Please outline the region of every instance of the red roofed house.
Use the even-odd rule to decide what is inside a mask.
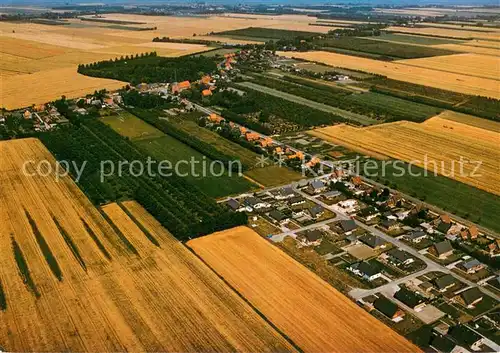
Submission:
[[[174,83],[172,86],[172,93],[178,93],[182,92],[182,91],[190,88],[191,86],[190,82],[188,81],[183,81],[179,83]]]
[[[210,96],[212,95],[212,91],[208,89],[206,89],[202,91],[202,96],[205,97]]]

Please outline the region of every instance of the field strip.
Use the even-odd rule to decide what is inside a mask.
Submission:
[[[400,60],[395,61],[395,63],[437,70],[439,71],[460,74],[466,76],[478,77],[493,80],[500,81],[499,72],[500,74],[500,58],[492,56],[487,56],[475,54],[464,53],[451,55],[423,58]]]
[[[366,312],[302,265],[247,227],[239,227],[192,240],[187,243],[202,259],[293,341],[306,352],[419,352],[418,348]]]
[[[452,111],[445,111],[440,114],[436,117],[443,119],[449,120],[468,125],[478,128],[495,132],[500,133],[500,123],[495,121],[480,118],[470,115],[460,113]]]
[[[301,97],[277,90],[249,82],[242,82],[240,83],[236,83],[238,86],[251,89],[277,97],[296,103],[297,103],[325,112],[338,115],[346,119],[355,121],[363,125],[375,124],[379,122],[366,116],[353,113],[337,108],[320,103],[309,100]]]
[[[482,78],[462,75],[457,73],[445,73],[435,69],[423,68],[401,64],[394,62],[385,62],[369,59],[327,52],[317,51],[309,52],[278,52],[278,55],[320,62],[331,66],[359,70],[370,73],[380,74],[392,79],[443,89],[473,95],[478,95],[500,99],[500,83],[496,80]]]
[[[489,55],[493,56],[500,57],[500,50],[495,48],[491,48],[471,45],[463,44],[442,44],[440,45],[433,45],[432,47],[456,51],[476,54]]]

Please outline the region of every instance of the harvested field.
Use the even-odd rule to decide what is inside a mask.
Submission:
[[[448,72],[489,79],[499,80],[500,66],[500,58],[496,57],[474,54],[457,54],[453,55],[441,56],[397,61],[398,64],[403,64],[418,67],[431,69]]]
[[[419,124],[404,121],[363,128],[357,128],[341,125],[313,130],[310,134],[374,156],[378,158],[381,154],[393,158],[413,163],[418,166],[426,168],[425,161],[427,159],[428,166],[432,173],[436,170],[440,174],[495,194],[499,195],[500,176],[498,172],[498,162],[500,155],[498,148],[500,133],[456,122],[438,116]],[[460,173],[458,161],[463,158],[467,161],[482,161],[479,170],[475,171],[476,163],[464,163],[464,173]]]
[[[103,89],[114,90],[123,87],[124,83],[119,81],[106,79],[88,77],[77,73],[75,67],[65,68],[38,72],[33,74],[13,75],[3,79],[3,84],[0,99],[0,106],[9,109],[15,109],[21,107],[26,107],[35,104],[42,104],[55,99],[60,98],[63,94],[68,98],[75,98],[93,91]]]
[[[346,297],[280,250],[269,243],[248,227],[238,227],[224,232],[220,232],[190,241],[188,245],[212,268],[302,349],[306,352],[415,352],[419,349],[358,307]]]
[[[483,119],[470,115],[459,113],[452,111],[445,111],[438,115],[439,118],[449,120],[479,128],[496,132],[500,132],[500,123],[494,121]]]
[[[397,63],[392,63],[357,57],[320,51],[301,52],[279,52],[279,55],[309,60],[326,64],[332,66],[358,70],[387,76],[392,79],[409,82],[432,87],[468,94],[485,96],[500,99],[500,84],[497,80],[468,76],[462,74],[448,73],[433,69],[416,67]]]
[[[462,39],[481,39],[495,41],[500,41],[500,32],[488,32],[468,31],[456,29],[441,28],[419,27],[404,27],[392,26],[385,29],[385,31],[394,32],[400,32],[404,33],[426,35],[436,37],[442,37]]]
[[[56,161],[37,139],[0,142],[0,262],[0,280],[5,301],[0,312],[0,346],[7,351],[77,351],[81,352],[152,351],[177,351],[188,352],[211,351],[223,352],[248,351],[295,351],[289,343],[184,246],[173,238],[160,224],[135,202],[125,202],[123,207],[127,212],[114,203],[104,208],[108,218],[116,222],[116,231],[83,194],[69,176],[57,181],[54,174],[29,176],[20,171],[25,160],[47,160],[52,167]],[[62,280],[58,281],[52,274],[35,238],[34,227],[55,257],[62,273]],[[135,256],[119,237],[125,237],[135,248],[139,255]],[[147,236],[156,238],[160,247],[151,243]],[[76,248],[86,268],[75,258]],[[33,219],[34,226],[30,226],[27,214]],[[22,273],[28,280],[23,283]]]

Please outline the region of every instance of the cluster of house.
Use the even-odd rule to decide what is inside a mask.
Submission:
[[[59,125],[64,125],[70,123],[67,119],[59,113],[55,107],[49,104],[43,104],[39,105],[36,105],[22,111],[22,115],[23,119],[33,121],[34,131],[46,131],[50,130]],[[20,112],[14,112],[15,114]]]
[[[269,191],[265,191],[250,195],[243,195],[236,199],[235,198],[229,199],[226,203],[229,208],[237,212],[242,212],[253,213],[262,215],[271,222],[277,226],[283,226],[292,220],[302,224],[310,223],[318,219],[325,213],[325,209],[321,206],[315,203],[310,202],[290,187],[285,187]]]
[[[290,64],[290,60],[285,57],[277,57],[275,61],[270,65],[273,68],[278,69],[284,72],[291,72],[299,74],[308,72],[303,68],[298,67],[295,63]],[[315,77],[326,81],[349,81],[350,77],[346,75],[330,73],[327,72],[319,75],[315,75]],[[288,50],[293,50],[294,47],[290,47]]]

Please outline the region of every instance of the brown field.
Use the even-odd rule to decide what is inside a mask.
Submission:
[[[292,346],[183,245],[177,241],[152,217],[135,202],[126,202],[124,206],[158,242],[161,248],[155,246],[121,208],[114,203],[103,209],[138,252],[136,256],[124,244],[115,231],[68,176],[56,182],[55,176],[28,176],[21,172],[22,162],[47,160],[53,167],[56,161],[38,140],[26,139],[0,143],[0,281],[5,292],[7,304],[6,310],[0,312],[0,346],[7,351],[75,351],[81,352],[152,351],[188,352],[211,351],[293,351]],[[30,274],[40,295],[37,299],[22,279],[14,255],[11,238],[16,240],[28,265]],[[35,231],[41,234],[59,265],[62,273],[62,280],[58,281],[51,271],[35,239]],[[36,225],[36,231],[32,227],[25,212],[29,213]],[[55,224],[54,217],[62,229]]]
[[[364,311],[327,283],[247,227],[238,227],[233,229],[192,240],[188,244],[202,259],[293,341],[306,352],[417,352],[418,348]]]
[[[357,128],[344,125],[340,125],[313,130],[310,134],[377,157],[381,154],[393,158],[413,163],[421,167],[427,167],[424,162],[427,158],[429,169],[433,172],[436,164],[438,173],[495,194],[499,194],[500,176],[498,172],[498,162],[500,155],[498,144],[500,137],[498,132],[458,122],[446,117],[454,114],[446,114],[432,118],[421,124],[403,121],[364,128]],[[470,161],[483,161],[477,173],[471,176],[476,164],[464,163],[464,173],[460,173],[458,162],[462,157]],[[453,168],[452,161],[456,162],[454,174],[450,175]]]
[[[468,38],[481,39],[493,41],[500,41],[500,32],[484,32],[468,31],[456,29],[443,28],[417,27],[409,28],[411,27],[405,27],[391,26],[384,30],[388,31],[399,32],[415,34],[420,34],[438,37],[463,38]]]
[[[444,72],[434,69],[422,68],[396,63],[386,62],[340,54],[318,51],[311,51],[309,52],[279,52],[279,55],[309,60],[326,64],[332,66],[358,70],[387,76],[392,79],[404,81],[422,85],[468,94],[485,96],[500,99],[500,83],[496,80],[476,77],[453,73]]]
[[[396,61],[396,63],[425,68],[473,76],[482,78],[498,80],[500,71],[500,58],[492,56],[488,56],[475,54],[456,54],[454,55],[449,55],[415,59],[401,60]]]

